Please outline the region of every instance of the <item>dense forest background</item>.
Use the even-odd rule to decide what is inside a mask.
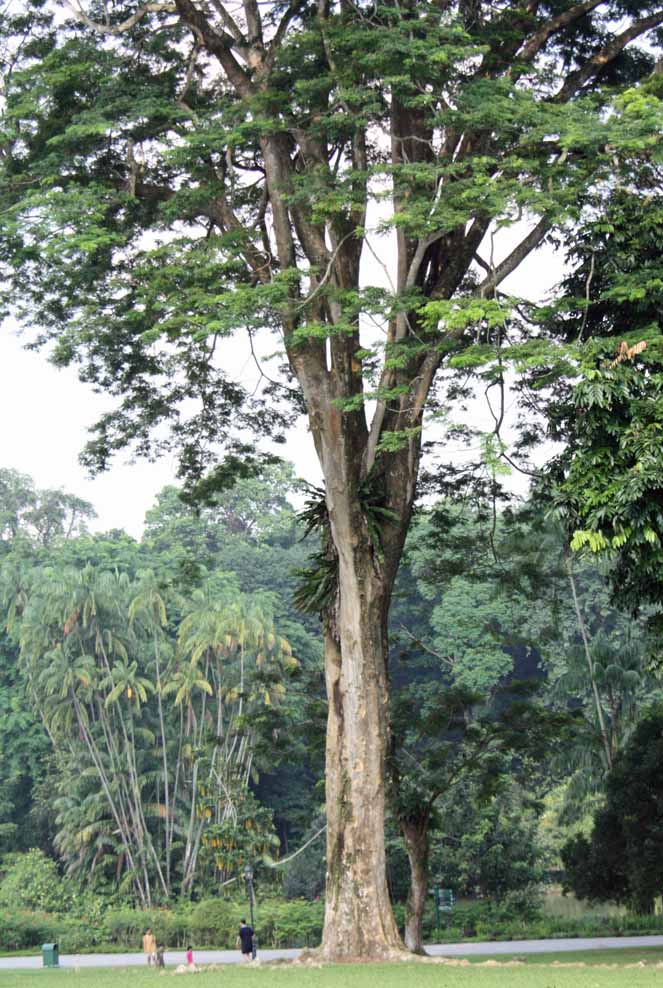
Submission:
[[[163,489],[147,518],[140,542],[121,531],[92,533],[93,506],[65,492],[37,490],[28,476],[0,469],[0,584],[4,620],[0,648],[0,839],[3,867],[0,897],[47,910],[62,893],[32,879],[55,867],[69,894],[78,889],[108,902],[146,907],[231,893],[246,863],[254,866],[260,895],[315,900],[324,893],[324,686],[318,618],[294,605],[317,542],[307,536],[301,508],[310,492],[283,463],[237,483],[206,507],[192,509],[174,486]],[[609,585],[596,563],[569,560],[562,532],[534,500],[495,511],[478,500],[429,500],[417,510],[392,607],[390,666],[394,731],[389,832],[389,882],[394,901],[405,901],[411,880],[406,843],[411,821],[424,819],[431,846],[427,867],[432,884],[452,889],[457,897],[516,903],[521,911],[562,874],[561,849],[591,834],[594,811],[605,803],[606,781],[641,719],[662,697],[645,617],[633,618],[611,606]]]

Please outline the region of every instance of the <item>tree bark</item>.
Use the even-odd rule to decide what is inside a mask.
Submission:
[[[415,820],[401,820],[401,830],[404,838],[410,866],[411,880],[406,906],[406,914],[404,938],[406,947],[415,954],[426,954],[423,943],[423,920],[427,898],[428,886],[429,840],[428,834],[429,818],[427,814]]]
[[[387,886],[384,829],[386,757],[389,739],[386,626],[389,592],[369,545],[358,532],[359,548],[336,543],[339,550],[339,597],[335,622],[328,622],[325,638],[326,680],[329,706],[326,755],[327,861],[325,924],[320,952],[324,959],[385,959],[403,953],[403,945],[394,919]]]

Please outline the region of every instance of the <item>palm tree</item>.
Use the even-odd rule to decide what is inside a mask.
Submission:
[[[74,751],[82,742],[95,769],[122,841],[126,866],[131,873],[140,901],[147,905],[151,898],[149,875],[145,851],[139,839],[145,828],[132,736],[133,726],[119,704],[106,704],[107,689],[114,690],[122,681],[124,690],[135,688],[138,702],[148,695],[144,680],[128,660],[128,650],[125,638],[127,579],[119,574],[95,571],[89,566],[80,571],[45,568],[37,574],[20,626],[21,659],[27,670],[37,707],[56,744],[60,741]],[[127,712],[132,719],[132,704]]]
[[[183,891],[189,891],[192,885],[203,831],[208,819],[207,812],[196,814],[197,791],[201,785],[214,806],[213,821],[218,824],[235,812],[234,793],[248,786],[253,757],[254,739],[250,724],[252,712],[260,705],[277,703],[284,694],[283,672],[297,664],[288,642],[276,634],[269,595],[246,596],[240,593],[229,594],[226,587],[220,593],[213,579],[201,590],[195,591],[179,630],[178,641],[179,666],[172,681],[177,685],[176,701],[189,703],[188,726],[193,728],[194,750],[202,753],[193,760],[191,780],[192,798],[183,870]],[[197,689],[198,710],[192,702],[194,685]]]
[[[169,774],[168,750],[169,744],[163,705],[163,699],[165,682],[162,677],[162,656],[168,653],[168,642],[164,633],[168,620],[166,603],[161,589],[152,570],[146,570],[138,573],[138,585],[135,589],[128,610],[130,628],[142,628],[151,642],[155,671],[155,687],[160,735],[159,744],[163,769],[161,779],[163,792],[165,819],[164,834],[165,872],[166,883],[170,893],[172,880],[172,848],[175,829],[175,812],[178,792],[179,770],[175,774],[172,786]]]

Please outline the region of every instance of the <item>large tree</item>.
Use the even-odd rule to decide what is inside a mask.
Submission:
[[[100,421],[87,458],[98,467],[126,443],[147,454],[177,442],[185,475],[206,475],[203,493],[238,469],[246,474],[259,456],[247,430],[280,438],[293,412],[305,412],[325,479],[327,594],[322,600],[329,713],[327,747],[328,868],[323,956],[387,956],[402,949],[386,889],[383,825],[388,724],[387,617],[392,590],[416,492],[425,412],[466,394],[445,372],[482,365],[496,423],[482,443],[492,465],[504,454],[505,345],[531,330],[497,290],[551,231],[562,232],[619,172],[620,183],[632,181],[632,161],[649,162],[661,116],[657,92],[637,85],[653,73],[663,9],[648,0],[450,0],[397,2],[258,0],[116,0],[34,0],[5,22],[1,217],[8,306],[52,341],[57,363],[80,362],[83,379],[120,397],[119,406]],[[233,359],[225,338],[244,330],[257,360],[270,348],[255,335],[274,329],[287,362],[280,379],[262,373],[260,389],[249,394],[228,371]],[[494,236],[510,225],[514,234],[506,250]],[[221,446],[227,458],[209,473]]]

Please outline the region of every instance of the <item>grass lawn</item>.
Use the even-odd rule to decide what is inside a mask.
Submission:
[[[542,965],[580,963],[588,965],[631,965],[643,962],[649,965],[663,964],[663,947],[604,949],[582,950],[566,952],[530,954],[526,955],[517,953],[496,955],[490,958],[486,955],[480,956],[467,956],[471,964],[480,963],[488,959],[500,961],[508,961],[517,959],[528,965]]]
[[[603,968],[595,966],[562,968],[540,962],[506,966],[476,963],[464,966],[427,963],[413,963],[374,965],[339,965],[314,968],[287,965],[250,967],[227,965],[194,975],[176,975],[132,968],[116,969],[62,969],[55,971],[0,971],[0,988],[167,988],[173,976],[185,986],[195,977],[192,988],[622,988],[627,981],[629,988],[653,988],[661,983],[662,971],[653,966],[638,968],[624,968],[621,956],[617,967]],[[564,962],[563,955],[552,955]],[[612,960],[616,965],[619,959],[613,956]]]

